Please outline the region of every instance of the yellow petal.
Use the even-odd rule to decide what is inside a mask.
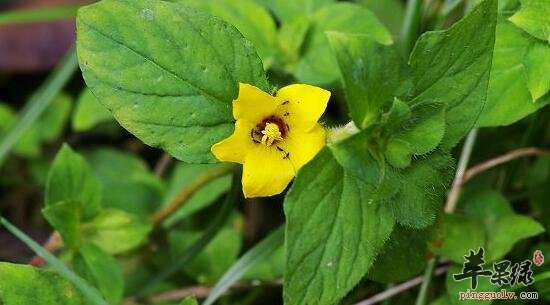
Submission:
[[[239,83],[239,96],[233,103],[233,115],[236,120],[245,119],[256,123],[260,122],[265,118],[273,114],[278,105],[277,99],[269,94],[254,86],[247,84]]]
[[[314,128],[318,120],[325,110],[331,94],[330,92],[321,88],[313,86],[301,84],[296,84],[294,85],[286,86],[278,91],[276,96],[279,102],[279,106],[276,111],[277,115],[285,120],[290,126],[307,130]]]
[[[211,151],[217,159],[221,161],[234,162],[244,164],[246,154],[250,151],[257,145],[252,140],[250,133],[252,129],[255,125],[247,120],[241,119],[236,121],[234,133],[231,136],[212,146]]]
[[[299,169],[308,162],[322,149],[325,144],[326,133],[324,128],[320,125],[316,124],[313,129],[307,132],[298,129],[290,132],[288,138],[278,145],[285,151],[289,153],[288,157],[293,166],[297,170]]]
[[[284,159],[284,155],[277,149],[275,145],[268,147],[264,145],[258,145],[247,154],[243,168],[243,175],[242,179],[243,191],[246,198],[272,196],[280,193],[284,190],[295,175],[295,171],[291,163],[288,159]]]

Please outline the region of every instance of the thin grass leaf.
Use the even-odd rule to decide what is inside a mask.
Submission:
[[[194,258],[202,251],[225,225],[234,207],[235,202],[237,202],[241,191],[241,184],[238,174],[234,174],[233,177],[232,188],[222,205],[221,211],[218,215],[206,230],[200,239],[187,248],[185,252],[180,256],[165,269],[158,273],[141,291],[143,292],[138,295],[138,298],[146,296],[157,284],[179,271],[183,266]]]
[[[39,22],[59,20],[63,19],[74,18],[78,9],[81,6],[75,5],[65,5],[63,6],[58,6],[49,8],[45,8],[25,10],[19,10],[11,11],[0,14],[0,25],[23,23]]]
[[[248,271],[257,264],[268,257],[269,255],[284,243],[284,225],[275,230],[267,237],[247,252],[224,274],[211,291],[207,299],[201,305],[211,305],[222,295]]]
[[[29,99],[20,113],[18,119],[12,127],[6,133],[0,141],[0,167],[6,156],[18,140],[23,134],[40,115],[58,94],[76,70],[78,66],[75,49],[70,49],[55,69]]]
[[[70,270],[58,259],[52,254],[46,250],[27,235],[1,216],[0,218],[0,223],[9,231],[37,254],[44,258],[47,263],[55,270],[73,284],[95,305],[109,305],[103,298],[97,290],[91,286],[83,279]]]

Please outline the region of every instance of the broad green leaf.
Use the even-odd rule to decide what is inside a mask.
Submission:
[[[64,144],[55,158],[50,169],[46,186],[45,203],[46,207],[62,201],[71,201],[80,204],[82,211],[82,216],[84,220],[94,216],[100,208],[101,204],[102,186],[83,157],[72,150],[68,145]]]
[[[101,123],[113,121],[113,117],[106,107],[105,108],[89,89],[84,89],[79,96],[73,113],[72,122],[72,126],[75,131],[86,131],[91,129]]]
[[[374,199],[375,195],[375,187],[354,175],[348,174],[332,155],[329,149],[325,148],[308,164],[300,170],[294,183],[285,200],[285,213],[287,218],[286,231],[286,264],[283,294],[286,305],[304,305],[308,304],[327,305],[336,303],[351,289],[355,286],[366,273],[392,231],[394,223],[392,212],[384,203]]]
[[[109,254],[117,254],[126,252],[142,244],[147,239],[148,235],[152,228],[152,225],[140,219],[136,216],[120,210],[112,209],[104,209],[95,217],[89,222],[82,225],[82,229],[85,240],[97,246]]]
[[[195,7],[204,9],[216,16],[217,16],[236,27],[243,36],[252,42],[264,64],[264,67],[270,67],[275,55],[277,35],[275,22],[267,10],[262,6],[253,0],[241,0],[237,1],[231,0],[196,0],[192,1],[186,0],[179,0],[179,2],[191,5]]]
[[[472,305],[487,305],[492,303],[492,300],[483,300],[469,299],[459,300],[460,292],[466,293],[468,290],[480,292],[491,292],[500,290],[498,285],[491,284],[490,277],[478,277],[478,284],[475,290],[471,290],[471,283],[469,278],[461,281],[455,281],[452,275],[462,273],[462,263],[460,266],[454,265],[447,271],[446,280],[446,286],[448,295],[449,305],[459,305],[463,304]],[[484,269],[492,269],[492,264],[487,263],[483,265]],[[474,251],[478,251],[477,247]]]
[[[550,12],[550,3],[546,0],[521,0],[521,9],[514,14],[510,19],[515,24],[533,36],[550,44],[550,24],[549,20]]]
[[[231,111],[231,101],[237,97],[239,82],[252,84],[268,91],[268,86],[262,64],[251,44],[234,27],[219,19],[181,4],[149,0],[104,0],[80,9],[77,19],[77,45],[79,61],[86,82],[95,95],[113,114],[120,124],[148,145],[162,148],[178,159],[190,162],[211,162],[215,160],[210,151],[211,146],[229,135],[233,128],[233,119]]]
[[[336,2],[336,0],[295,0],[291,1],[285,0],[255,0],[260,3],[272,10],[279,19],[284,23],[289,22],[293,20],[302,16],[310,16],[315,12],[322,7],[330,4]]]
[[[118,304],[123,296],[124,282],[122,270],[115,258],[93,245],[89,244],[82,247],[78,252],[73,261],[76,272],[99,289],[99,290],[110,304]]]
[[[478,220],[458,215],[449,214],[444,216],[443,237],[442,245],[434,245],[432,250],[437,254],[445,257],[456,263],[462,264],[464,261],[463,255],[468,255],[470,249],[477,251],[478,248],[484,246],[485,240],[485,227]]]
[[[433,223],[441,206],[443,206],[446,190],[451,181],[453,173],[453,160],[448,154],[440,152],[434,152],[432,154],[420,157],[413,161],[410,167],[398,172],[394,179],[400,182],[396,196],[389,201],[397,221],[404,226],[414,228],[425,228]]]
[[[549,95],[542,96],[543,92],[548,92],[547,86],[543,82],[549,78],[548,68],[544,71],[550,61],[550,46],[532,37],[502,17],[497,26],[495,48],[488,94],[488,99],[477,126],[491,126],[508,125],[534,112],[540,108],[550,103]]]
[[[406,93],[408,85],[409,69],[393,45],[382,45],[372,36],[330,32],[327,36],[334,52],[342,75],[348,105],[355,124],[360,128],[365,128],[374,124],[383,112],[385,107],[389,108],[395,97]]]
[[[413,105],[425,101],[441,101],[447,104],[447,114],[445,134],[442,144],[443,148],[452,148],[475,124],[485,104],[493,54],[497,9],[497,0],[484,0],[472,10],[469,14],[446,31],[430,32],[424,34],[419,38],[411,55],[410,62],[414,76]]]
[[[117,190],[104,192],[102,199],[102,206],[106,208],[113,208],[123,210],[135,214],[144,218],[148,216],[159,208],[164,186],[162,182],[149,168],[145,161],[133,154],[126,152],[104,147],[100,147],[85,154],[86,159],[93,168],[104,190]],[[121,179],[121,173],[124,173],[124,179]]]
[[[241,248],[241,237],[239,232],[233,228],[226,228],[221,230],[203,250],[192,260],[187,263],[184,267],[185,272],[200,283],[205,284],[213,283],[221,277],[224,273],[236,260]],[[193,243],[201,236],[201,232],[173,232],[170,236],[170,242],[174,257],[178,257]]]
[[[22,265],[0,262],[0,304],[7,305],[24,305],[35,304],[39,300],[40,305],[88,305],[93,303],[88,301],[71,283],[55,272],[39,269],[26,265]]]
[[[422,272],[425,268],[428,255],[428,243],[432,236],[431,228],[419,230],[415,230],[401,226],[396,226],[384,247],[378,255],[371,269],[368,274],[368,278],[377,282],[393,283],[403,281],[412,277]]]
[[[229,191],[231,184],[231,176],[228,172],[228,175],[212,180],[194,193],[191,197],[187,199],[184,205],[167,219],[163,225],[170,226],[187,217],[212,204],[225,193]],[[206,171],[222,166],[217,164],[194,164],[178,163],[174,169],[166,192],[164,198],[164,203],[167,204],[174,198],[188,185],[195,179]]]
[[[82,219],[82,207],[80,203],[73,201],[63,201],[48,205],[41,211],[46,219],[55,230],[59,232],[62,237],[64,245],[69,248],[76,248],[81,244],[82,240],[80,226]]]
[[[374,15],[367,9],[359,5],[347,2],[339,2],[322,7],[311,18],[312,25],[306,41],[303,47],[303,51],[302,58],[297,67],[295,75],[299,81],[311,84],[328,84],[337,80],[340,74],[338,70],[338,66],[333,56],[325,32],[332,31],[354,34],[362,34],[367,36],[374,41],[383,44],[390,44],[392,41],[391,35]]]

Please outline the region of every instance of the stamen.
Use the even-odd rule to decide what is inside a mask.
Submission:
[[[271,146],[275,141],[281,141],[283,140],[282,135],[277,124],[267,122],[264,129],[261,133],[263,134],[261,141],[261,143],[267,146]]]

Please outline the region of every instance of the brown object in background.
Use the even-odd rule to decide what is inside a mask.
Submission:
[[[74,43],[75,39],[75,23],[74,19],[58,20],[60,21],[5,25],[0,26],[0,73],[13,72],[31,72],[48,70],[55,66],[58,61]],[[61,5],[78,4],[84,4],[92,2],[88,0],[19,0],[7,5],[7,10],[11,10],[34,9],[42,7],[52,7]],[[2,7],[5,13],[6,8]]]

